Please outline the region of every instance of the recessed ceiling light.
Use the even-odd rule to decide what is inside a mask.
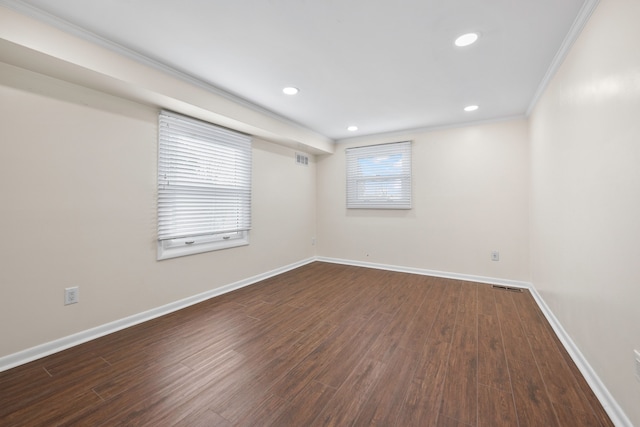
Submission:
[[[352,126],[348,126],[347,129],[349,131],[354,132],[358,130],[358,127],[354,125],[350,125]]]
[[[469,112],[470,112],[478,110],[479,106],[477,105],[471,105],[464,107],[464,111]]]
[[[455,45],[459,47],[462,47],[470,45],[474,43],[478,40],[480,34],[476,33],[468,33],[460,36],[455,40]]]
[[[294,95],[298,93],[299,91],[299,89],[295,87],[286,87],[282,90],[284,94],[290,95]]]

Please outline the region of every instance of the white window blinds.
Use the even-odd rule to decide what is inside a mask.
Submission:
[[[159,115],[158,210],[158,240],[188,239],[185,244],[198,243],[197,238],[245,231],[251,228],[251,137],[201,121],[164,111]]]
[[[411,209],[411,141],[401,142],[353,148],[346,149],[347,171],[347,208],[390,209]]]

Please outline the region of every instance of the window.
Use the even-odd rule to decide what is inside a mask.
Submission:
[[[411,209],[411,141],[402,142],[346,149],[347,169],[347,208],[392,209]]]
[[[248,136],[204,122],[162,110],[159,116],[158,204],[158,259],[163,259],[238,246],[248,244],[248,232],[251,226],[251,140]]]

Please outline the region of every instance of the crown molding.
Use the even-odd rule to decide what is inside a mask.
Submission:
[[[544,92],[566,57],[574,43],[577,39],[593,13],[600,0],[586,0],[579,12],[570,29],[553,59],[531,100],[525,114],[528,117],[531,113]]]
[[[519,120],[526,120],[527,116],[522,114],[492,118],[466,121],[458,123],[426,126],[415,128],[409,128],[377,133],[367,133],[360,135],[336,139],[335,141],[336,145],[358,141],[365,141],[374,138],[384,138],[388,139],[399,138],[407,138],[407,135],[412,135],[435,132],[454,129],[460,129],[468,127],[488,125]]]

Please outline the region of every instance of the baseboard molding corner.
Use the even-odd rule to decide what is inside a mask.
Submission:
[[[589,385],[609,416],[614,425],[620,427],[633,427],[632,423],[591,366],[544,300],[533,286],[530,291],[534,299],[561,342]]]
[[[508,286],[527,289],[532,289],[532,284],[528,282],[515,280],[482,276],[456,273],[425,269],[413,267],[384,264],[327,257],[316,257],[316,261],[378,269],[392,271],[431,276],[458,280],[475,282]]]
[[[189,297],[114,321],[67,336],[8,355],[0,357],[0,372],[16,367],[95,339],[179,310],[215,297],[247,286],[305,265],[315,261],[315,257],[311,257],[232,283]]]

